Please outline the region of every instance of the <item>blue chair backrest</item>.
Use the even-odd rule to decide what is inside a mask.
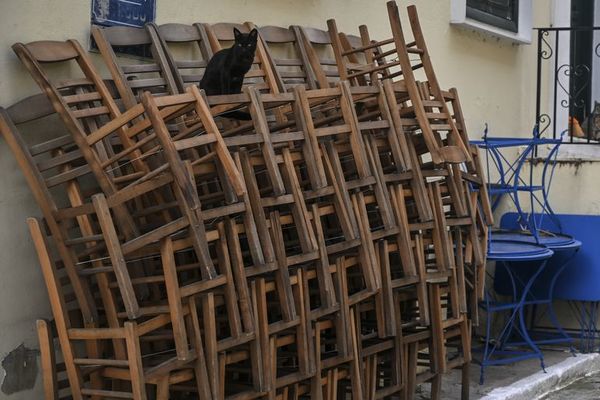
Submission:
[[[582,242],[582,247],[565,269],[558,280],[555,287],[554,298],[565,300],[588,301],[600,301],[600,215],[587,215],[555,214],[562,226],[562,233],[569,235]],[[518,213],[505,213],[501,218],[500,227],[506,229],[518,229]],[[554,268],[558,268],[569,255],[562,257],[558,254],[557,260],[551,259],[547,268],[550,272]],[[552,232],[556,230],[556,226],[547,217],[542,224],[542,228]]]

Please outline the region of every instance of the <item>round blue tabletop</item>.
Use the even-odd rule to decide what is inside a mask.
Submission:
[[[547,247],[522,241],[510,240],[497,240],[494,238],[490,242],[488,250],[487,259],[491,261],[528,261],[543,260],[551,257],[555,253]]]
[[[541,231],[539,233],[539,243],[536,243],[536,239],[530,232],[524,231],[519,231],[499,230],[491,233],[492,241],[500,240],[505,241],[514,241],[535,244],[539,244],[555,251],[573,250],[581,247],[581,242],[573,238],[572,236],[564,234]]]

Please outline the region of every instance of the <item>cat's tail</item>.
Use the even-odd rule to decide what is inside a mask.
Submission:
[[[251,120],[251,115],[248,113],[243,111],[235,110],[233,111],[226,112],[219,114],[219,116],[232,119],[238,120],[247,121]]]

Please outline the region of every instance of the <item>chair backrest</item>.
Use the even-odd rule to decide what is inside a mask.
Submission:
[[[260,37],[263,41],[271,62],[271,66],[276,75],[281,91],[289,91],[293,86],[302,85],[310,89],[316,89],[315,77],[310,67],[308,58],[298,30],[293,27],[287,28],[275,26],[262,26],[259,29]]]
[[[69,40],[65,42],[34,42],[27,44],[15,43],[13,48],[38,85],[50,100],[54,108],[63,121],[96,177],[102,190],[108,194],[114,192],[115,188],[113,183],[108,179],[100,166],[102,162],[114,154],[116,145],[127,145],[130,141],[122,129],[118,132],[116,137],[106,141],[94,143],[94,152],[90,151],[87,136],[121,114],[107,87],[93,66],[87,54],[77,41]],[[69,67],[73,60],[77,63],[79,72],[72,68],[66,68],[72,76],[79,74],[81,77],[65,80],[51,79],[49,75],[50,65],[59,65]]]
[[[126,322],[123,328],[99,329],[96,322],[77,327],[69,317],[64,288],[58,276],[56,266],[52,259],[49,238],[43,232],[40,221],[30,217],[27,221],[43,274],[57,331],[71,392],[72,399],[82,399],[92,395],[100,395],[123,398],[130,398],[142,400],[146,398],[137,327],[134,323]],[[109,391],[104,389],[100,378],[93,369],[99,365],[103,368],[124,368],[128,376],[125,380],[131,381],[131,392]],[[99,341],[113,341],[114,352],[108,351]],[[42,323],[40,328],[43,342],[48,342],[50,338]],[[45,346],[44,353],[51,358],[51,348]],[[55,392],[52,384],[47,383],[47,392]],[[89,386],[84,383],[88,374],[92,382]],[[75,342],[84,342],[86,346],[79,346]],[[120,352],[116,350],[118,346],[123,346]],[[47,358],[41,361],[49,362]],[[55,382],[50,376],[50,382]]]
[[[204,71],[208,62],[213,55],[204,26],[198,23],[191,25],[172,23],[157,25],[153,23],[148,23],[145,28],[155,31],[151,36],[153,41],[158,39],[161,43],[154,43],[155,47],[161,45],[169,64],[174,78],[177,84],[177,89],[179,93],[184,93],[187,86],[191,84],[198,85],[203,77]]]
[[[61,226],[60,217],[61,209],[82,205],[85,197],[84,191],[94,193],[99,191],[99,187],[84,159],[82,154],[73,141],[72,137],[65,130],[64,135],[29,145],[21,130],[38,119],[48,127],[56,124],[53,120],[54,111],[46,97],[40,94],[25,99],[13,105],[7,110],[0,108],[0,131],[14,155],[53,236],[59,239],[57,245],[59,252],[73,285],[74,292],[80,304],[84,320],[91,321],[97,319],[97,312],[90,298],[89,290],[78,278],[76,265],[77,259],[64,244],[67,239],[67,231]],[[81,218],[81,224],[86,222]],[[43,137],[39,134],[34,137]]]
[[[261,91],[275,93],[281,92],[280,90],[266,50],[263,41],[259,38],[256,49],[255,58],[250,70],[246,75],[244,81],[244,85],[254,85]],[[233,28],[237,28],[241,33],[247,33],[256,27],[250,22],[245,22],[244,24],[226,23],[208,24],[204,24],[211,48],[214,54],[219,51],[234,41],[234,35]]]
[[[331,40],[327,31],[310,27],[293,26],[292,29],[300,35],[303,44],[312,70],[316,81],[317,87],[322,89],[329,88],[339,80],[340,76],[337,66]]]
[[[177,92],[176,84],[169,67],[168,61],[158,40],[152,37],[156,32],[148,27],[141,28],[120,26],[106,27],[92,26],[92,35],[109,70],[126,109],[130,108],[139,102],[139,96],[145,91],[149,91],[155,95],[173,94]],[[129,52],[136,52],[136,58],[122,54],[125,49]]]

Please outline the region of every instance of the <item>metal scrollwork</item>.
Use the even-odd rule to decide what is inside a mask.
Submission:
[[[537,131],[538,129],[537,135],[540,136],[550,127],[551,123],[551,119],[550,115],[546,114],[541,114],[538,119],[537,124]]]
[[[598,57],[600,57],[600,43],[598,43],[595,48],[594,51],[595,55]]]
[[[541,43],[539,50],[539,55],[542,59],[546,60],[552,57],[554,53],[554,52],[551,45],[545,38],[549,36],[550,32],[546,30],[540,31]]]
[[[582,64],[576,66],[572,66],[568,64],[564,64],[559,67],[556,72],[556,80],[559,86],[569,98],[567,99],[563,99],[559,102],[563,108],[567,108],[570,105],[577,108],[581,108],[585,106],[584,100],[580,98],[576,101],[572,102],[573,98],[578,98],[580,94],[584,91],[589,84],[591,79],[591,71],[589,66]],[[566,77],[570,79],[578,78],[582,78],[586,79],[580,84],[578,88],[573,87],[574,93],[571,93],[570,91],[561,80],[561,77]]]

